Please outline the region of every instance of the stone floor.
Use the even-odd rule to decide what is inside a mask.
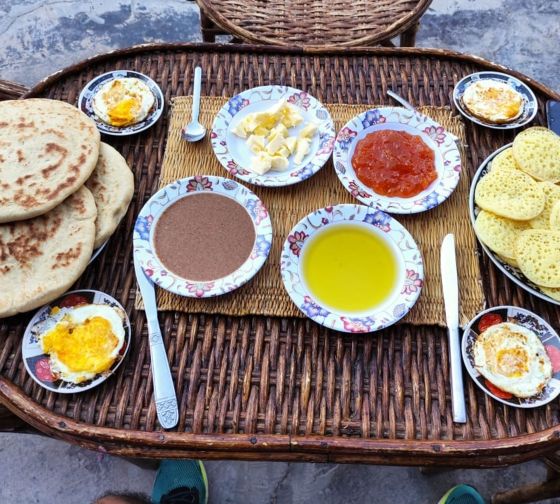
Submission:
[[[198,9],[194,3],[180,0],[0,0],[0,78],[10,79],[30,86],[54,71],[96,53],[143,42],[200,40]],[[207,462],[211,503],[303,503],[321,501],[325,503],[434,504],[446,489],[459,482],[474,484],[487,499],[493,492],[544,479],[545,467],[537,461],[504,469],[488,470],[457,470],[423,476],[417,469],[372,466],[268,463],[220,462]],[[519,70],[560,91],[560,0],[435,0],[423,19],[416,45],[448,48],[477,54]],[[19,434],[0,434],[0,504],[38,503],[87,504],[100,493],[111,489],[149,492],[155,471],[142,469],[124,460],[92,452],[44,437]],[[560,504],[559,498],[547,502]]]

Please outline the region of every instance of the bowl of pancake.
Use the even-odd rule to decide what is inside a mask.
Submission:
[[[34,309],[60,296],[79,278],[87,266],[95,250],[101,247],[113,233],[128,209],[134,190],[134,177],[123,156],[112,147],[100,141],[100,134],[94,121],[71,104],[56,100],[33,98],[34,99],[0,101],[0,284],[0,319]]]
[[[510,406],[522,408],[531,408],[541,406],[555,399],[560,393],[560,337],[544,319],[525,309],[512,306],[497,306],[481,312],[465,326],[462,342],[462,353],[465,366],[475,383],[486,393],[495,399]]]
[[[453,99],[456,107],[463,116],[477,124],[495,129],[507,129],[518,128],[530,122],[536,115],[538,108],[538,103],[532,90],[522,81],[510,75],[498,72],[485,71],[469,75],[458,82],[453,91]]]
[[[501,148],[484,161],[475,175],[472,182],[469,201],[471,218],[475,232],[484,250],[499,269],[518,285],[534,295],[551,303],[560,304],[560,136],[544,127],[531,127],[518,134],[512,143]]]

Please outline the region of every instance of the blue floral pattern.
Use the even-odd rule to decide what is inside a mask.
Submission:
[[[382,115],[379,109],[372,109],[365,112],[362,116],[361,122],[364,129],[372,126],[377,124],[386,122],[386,117]]]
[[[136,221],[134,231],[139,235],[141,239],[145,240],[149,240],[150,231],[153,220],[153,215],[147,215],[142,217],[138,217]]]
[[[250,104],[250,101],[238,95],[230,99],[227,104],[227,108],[228,112],[232,117],[236,115],[239,111]]]

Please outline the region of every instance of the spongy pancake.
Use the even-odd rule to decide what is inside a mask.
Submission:
[[[519,168],[533,177],[538,180],[556,182],[560,181],[560,137],[550,130],[543,127],[532,127],[518,134],[515,138],[513,144],[513,154],[516,162]]]
[[[475,222],[475,231],[480,240],[493,251],[508,261],[515,261],[515,243],[520,233],[528,227],[527,223],[522,221],[515,221],[498,216],[490,212],[482,210],[478,215]]]
[[[551,209],[550,218],[550,222],[549,220],[551,230],[556,230],[560,231],[560,202],[555,202],[557,203],[554,203]]]
[[[528,222],[532,228],[539,229],[551,229],[551,214],[553,206],[560,201],[560,186],[557,185],[550,182],[539,182],[538,184],[542,189],[546,196],[544,209],[538,216]]]
[[[491,163],[491,170],[496,171],[507,169],[506,170],[518,170],[515,160],[513,156],[513,151],[511,147],[509,147],[495,156]]]
[[[521,270],[528,279],[541,286],[556,288],[560,287],[560,231],[530,229],[521,232],[517,241],[515,251],[515,257]]]
[[[560,301],[560,288],[552,288],[541,286],[539,286],[540,290],[545,294],[547,295],[553,299]]]
[[[517,268],[519,267],[517,262],[516,259],[512,258],[510,258],[497,254],[497,257],[503,262],[513,267]]]
[[[505,123],[510,122],[520,116],[523,110],[523,96],[506,83],[490,79],[484,79],[471,83],[466,89],[462,99],[465,107],[475,116],[487,121],[495,123]]]
[[[496,171],[492,170],[483,177],[475,188],[475,202],[481,208],[500,216],[516,220],[531,220],[543,211],[545,203],[545,195],[541,187],[528,175],[518,170],[508,170]]]

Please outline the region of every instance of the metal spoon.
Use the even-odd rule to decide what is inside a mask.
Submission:
[[[194,84],[192,108],[192,115],[191,122],[182,129],[182,138],[189,142],[196,142],[203,139],[206,134],[206,129],[198,120],[199,116],[200,104],[201,86],[202,72],[201,67],[196,67],[194,75]]]
[[[387,90],[387,94],[400,104],[407,109],[417,113],[420,114],[415,108],[415,107],[406,100],[396,93],[391,90]],[[453,140],[458,143],[460,143],[460,138],[448,131],[448,133]]]

